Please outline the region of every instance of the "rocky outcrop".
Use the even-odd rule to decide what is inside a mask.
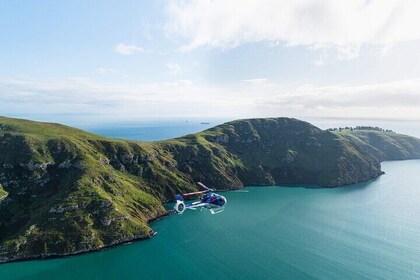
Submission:
[[[63,207],[53,207],[48,211],[51,213],[63,213],[71,211],[74,211],[80,208],[79,207],[76,203],[76,205],[71,205]]]
[[[23,168],[31,171],[40,170],[44,171],[50,166],[54,164],[52,162],[38,163],[34,163],[36,164],[29,162],[31,163],[20,163],[19,166]]]

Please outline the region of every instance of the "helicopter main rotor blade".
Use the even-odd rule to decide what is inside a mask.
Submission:
[[[210,191],[208,190],[204,190],[206,191],[202,191],[187,193],[183,194],[183,196],[187,196],[200,194]]]
[[[208,191],[213,191],[213,189],[209,188],[202,183],[201,182],[197,182],[197,184],[203,188]]]

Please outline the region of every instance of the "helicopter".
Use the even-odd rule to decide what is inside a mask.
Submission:
[[[209,188],[200,182],[196,183],[205,190],[201,191],[182,194],[177,194],[175,198],[176,198],[176,203],[174,207],[175,212],[179,214],[183,214],[186,209],[195,210],[200,209],[200,212],[204,208],[209,209],[211,214],[217,214],[223,212],[226,204],[227,200],[224,196],[214,193],[213,194],[213,189]],[[200,195],[200,200],[187,204],[183,201],[185,196],[192,196],[194,195]]]

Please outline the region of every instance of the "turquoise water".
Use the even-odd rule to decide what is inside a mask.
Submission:
[[[223,193],[229,201],[223,214],[212,215],[207,211],[192,211],[179,215],[173,215],[153,224],[153,228],[159,233],[153,239],[133,243],[100,252],[62,259],[4,264],[0,266],[0,279],[185,279],[189,278],[206,279],[414,279],[420,279],[420,160],[382,163],[387,174],[372,182],[332,189],[324,189],[308,186],[250,187],[241,190]]]

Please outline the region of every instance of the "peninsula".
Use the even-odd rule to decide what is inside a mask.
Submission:
[[[107,138],[63,125],[0,117],[0,262],[69,255],[96,250],[137,239],[148,238],[154,234],[148,222],[167,213],[162,204],[172,200],[176,193],[196,191],[195,182],[200,181],[216,189],[237,189],[245,185],[304,184],[317,184],[324,187],[336,187],[371,180],[382,174],[380,161],[391,160],[420,159],[420,139],[387,131],[375,129],[354,129],[322,130],[306,122],[290,118],[274,118],[241,120],[229,122],[201,132],[170,140],[154,142],[129,141]]]

